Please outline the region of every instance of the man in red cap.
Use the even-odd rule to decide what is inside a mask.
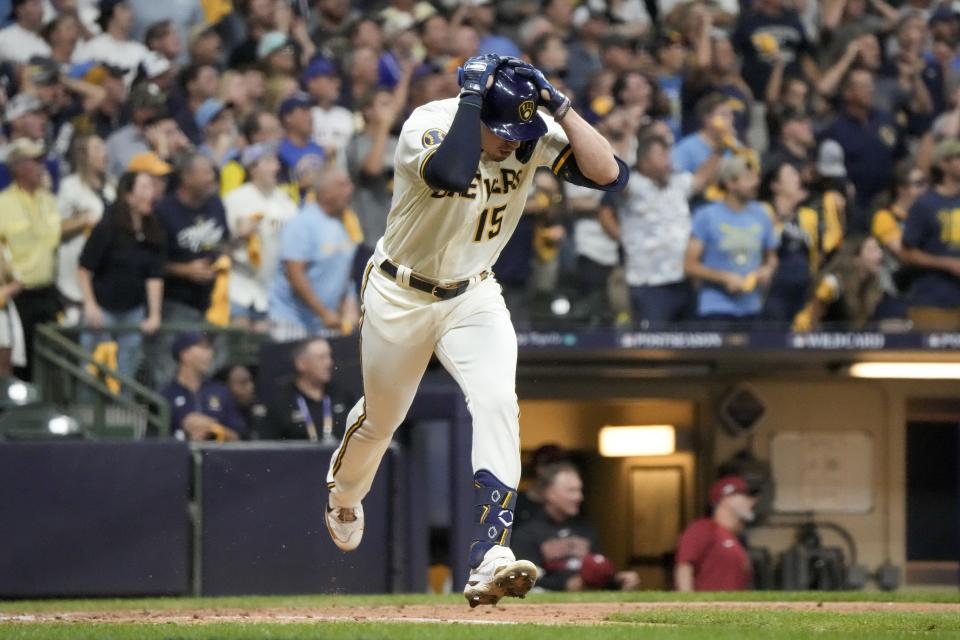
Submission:
[[[720,478],[712,486],[708,495],[713,512],[711,517],[700,518],[689,525],[680,537],[677,550],[674,576],[675,588],[679,591],[726,591],[747,589],[751,586],[752,572],[750,560],[746,550],[737,536],[746,523],[753,520],[755,499],[751,494],[748,484],[741,476],[731,475]]]

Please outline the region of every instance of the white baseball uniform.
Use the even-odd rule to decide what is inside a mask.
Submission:
[[[360,341],[364,396],[348,414],[348,429],[332,460],[327,479],[333,507],[355,507],[367,493],[394,431],[405,417],[433,352],[461,386],[473,419],[472,461],[474,472],[486,468],[507,486],[516,487],[520,479],[519,412],[515,390],[517,340],[500,288],[490,270],[519,222],[535,171],[539,166],[551,166],[557,172],[571,154],[565,132],[547,115],[541,114],[549,128],[537,142],[526,164],[513,155],[501,162],[489,160],[483,153],[471,187],[462,194],[435,191],[422,179],[424,166],[449,129],[459,106],[457,98],[431,102],[415,110],[403,126],[395,158],[394,192],[386,229],[366,270],[361,295]],[[444,300],[409,286],[411,274],[441,285],[469,279],[470,285],[463,294]],[[379,266],[388,259],[398,266],[396,278],[387,275]]]

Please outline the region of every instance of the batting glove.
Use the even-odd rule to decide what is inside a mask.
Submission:
[[[570,107],[570,99],[554,87],[545,77],[541,71],[530,65],[518,65],[513,68],[516,75],[529,79],[537,88],[541,99],[540,103],[547,108],[558,122],[565,116]]]
[[[495,72],[500,63],[500,56],[493,54],[471,57],[458,70],[458,83],[462,88],[460,97],[471,94],[478,95],[482,98],[493,83]]]

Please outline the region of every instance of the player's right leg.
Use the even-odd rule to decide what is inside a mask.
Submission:
[[[334,543],[344,551],[354,550],[359,544],[364,524],[364,517],[361,502],[369,491],[381,460],[392,439],[393,433],[406,416],[433,351],[435,342],[429,305],[417,306],[424,294],[402,290],[374,268],[363,291],[363,314],[360,330],[361,361],[364,396],[349,413],[344,438],[332,457],[327,477],[330,494],[325,520]]]

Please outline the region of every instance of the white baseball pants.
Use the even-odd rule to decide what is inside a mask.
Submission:
[[[353,507],[359,504],[370,489],[375,473],[394,433],[407,414],[433,352],[461,387],[473,420],[472,470],[487,469],[506,485],[515,488],[520,480],[519,411],[515,389],[517,339],[498,285],[492,276],[471,286],[464,294],[448,300],[439,300],[429,294],[402,287],[371,263],[367,268],[361,299],[363,312],[360,330],[360,341],[364,395],[349,413],[344,438],[332,459],[327,479],[332,507]]]

